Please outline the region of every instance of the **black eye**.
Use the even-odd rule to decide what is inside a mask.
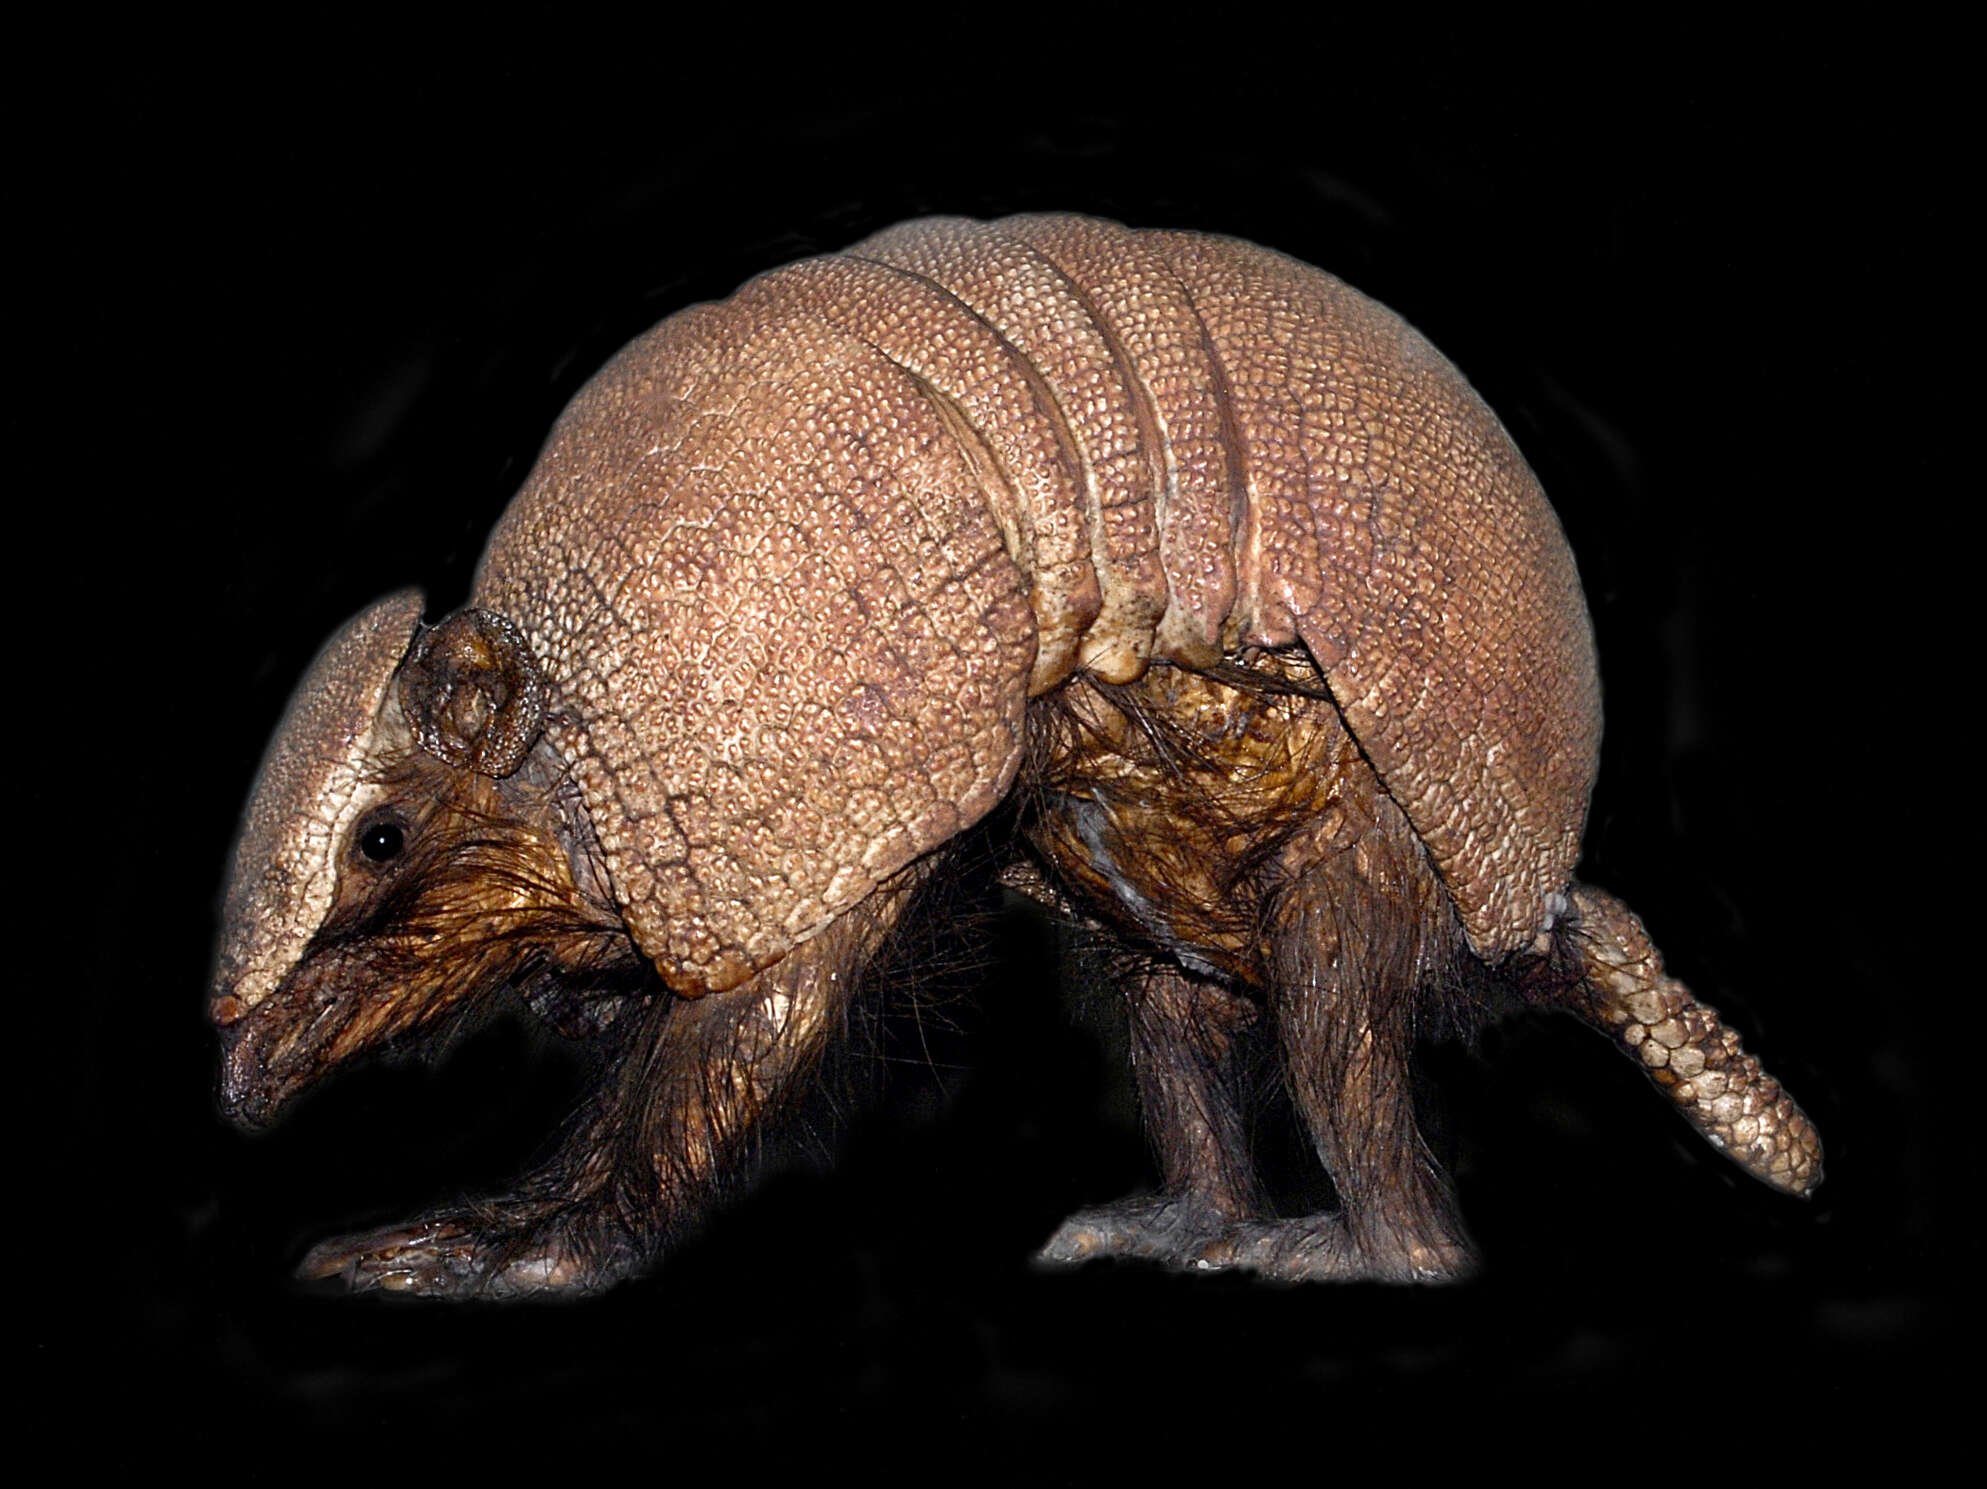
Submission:
[[[391,859],[401,851],[404,841],[402,829],[396,824],[389,821],[381,821],[373,824],[364,829],[359,838],[359,847],[366,857],[375,862],[383,862]]]

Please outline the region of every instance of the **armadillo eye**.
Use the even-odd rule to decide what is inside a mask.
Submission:
[[[395,823],[388,821],[379,821],[365,828],[359,838],[359,848],[367,858],[375,862],[384,862],[391,859],[401,851],[404,841],[402,829]]]

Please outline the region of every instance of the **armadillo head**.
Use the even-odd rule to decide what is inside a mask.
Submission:
[[[539,741],[545,688],[521,635],[503,617],[468,609],[429,629],[420,628],[423,597],[411,589],[380,600],[353,619],[324,648],[295,693],[262,763],[230,872],[210,1015],[223,1034],[222,1106],[242,1125],[261,1126],[289,1096],[341,1061],[400,1033],[429,1026],[479,992],[517,983],[521,970],[553,977],[574,957],[595,969],[616,959],[601,943],[624,938],[617,917],[578,887],[574,859],[582,825],[561,811],[556,760],[527,766]]]
[[[334,849],[361,808],[387,733],[406,733],[403,719],[382,719],[392,701],[389,685],[415,636],[424,601],[420,591],[405,590],[380,600],[349,621],[322,649],[294,693],[261,763],[235,851],[224,902],[223,931],[213,998],[214,1018],[226,1026],[264,1001],[296,961],[330,908],[336,876]]]
[[[355,616],[324,646],[298,686],[265,753],[237,842],[224,900],[222,933],[209,1013],[216,1024],[230,1030],[270,999],[301,959],[332,905],[338,874],[338,850],[371,797],[382,754],[408,737],[389,685],[415,638],[425,599],[418,590],[406,590],[387,596]],[[224,1073],[224,1102],[233,1112],[247,1117],[256,1105],[233,1058]]]

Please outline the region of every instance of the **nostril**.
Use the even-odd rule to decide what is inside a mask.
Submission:
[[[224,995],[213,1001],[210,1007],[210,1016],[213,1023],[221,1027],[227,1027],[238,1021],[247,1010],[244,1004],[234,995]]]

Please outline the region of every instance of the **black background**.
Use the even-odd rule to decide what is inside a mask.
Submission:
[[[51,906],[16,911],[22,944],[58,951],[24,991],[16,1056],[37,1096],[24,1157],[41,1193],[15,1221],[40,1424],[82,1452],[276,1478],[343,1449],[391,1465],[424,1448],[452,1467],[557,1454],[585,1473],[855,1459],[874,1473],[1074,1480],[1105,1459],[1228,1443],[1236,1473],[1299,1461],[1365,1471],[1363,1453],[1545,1453],[1582,1425],[1659,1465],[1730,1430],[1772,1449],[1872,1429],[1916,1439],[1941,1423],[1944,1281],[1978,1265],[1949,1196],[1978,1186],[1978,1160],[1940,1141],[1927,1012],[1964,997],[1906,972],[1905,950],[1951,932],[1917,839],[1946,724],[1907,662],[1940,624],[1917,595],[1962,536],[1942,468],[1955,423],[1949,204],[1963,189],[1936,53],[1815,34],[1529,36],[1252,18],[1140,48],[1044,14],[920,30],[853,18],[800,38],[763,15],[632,34],[531,11],[516,35],[286,34],[50,36],[21,54],[8,215],[31,256],[9,437],[27,533],[20,595],[51,593],[57,633],[31,626],[26,777],[63,822]],[[627,337],[764,269],[920,213],[1063,209],[1247,236],[1329,269],[1402,311],[1476,382],[1542,476],[1580,561],[1599,638],[1609,726],[1582,872],[1633,903],[1682,974],[1802,1100],[1829,1142],[1828,1183],[1807,1205],[1769,1194],[1705,1150],[1604,1044],[1567,1023],[1526,1019],[1432,1056],[1450,1157],[1487,1273],[1461,1289],[1282,1289],[1110,1267],[1043,1277],[1025,1260],[1064,1212],[1144,1183],[1143,1155],[1098,1012],[1061,993],[1038,925],[998,923],[981,996],[952,1010],[935,1071],[906,1060],[839,1158],[778,1176],[643,1281],[581,1306],[455,1309],[303,1295],[287,1275],[309,1241],[513,1172],[557,1120],[572,1074],[515,1025],[468,1037],[444,1064],[353,1072],[260,1140],[218,1123],[201,1005],[227,848],[263,742],[316,645],[370,598],[417,581],[436,616],[462,601],[482,541],[566,398]]]

